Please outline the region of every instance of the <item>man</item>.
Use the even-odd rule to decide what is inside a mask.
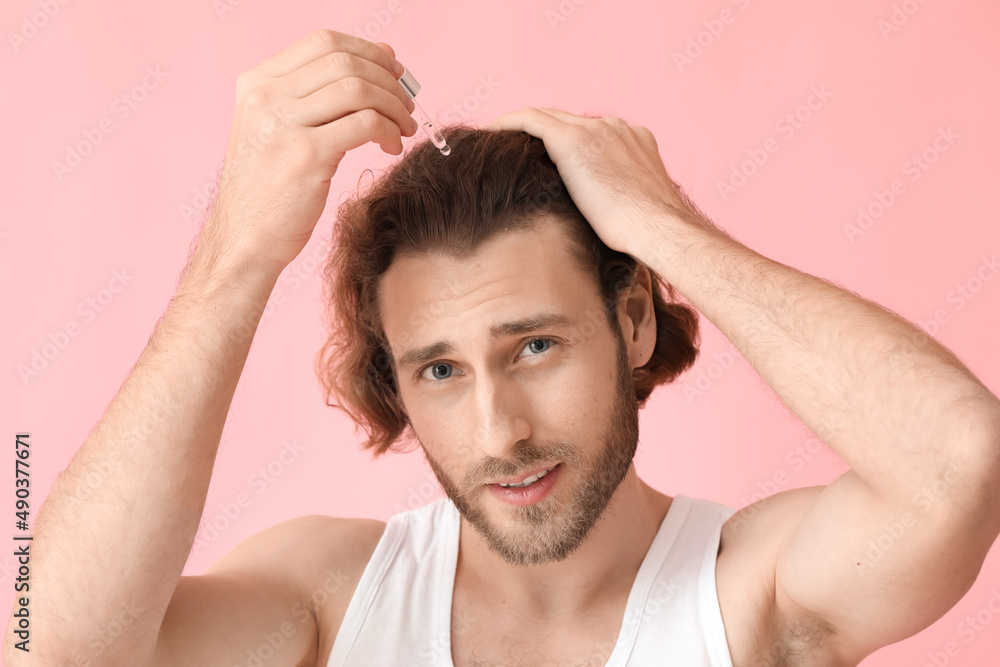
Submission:
[[[649,130],[612,118],[585,118],[554,109],[527,109],[502,117],[486,130],[451,131],[452,155],[436,157],[441,183],[453,178],[497,195],[507,175],[468,171],[478,142],[521,140],[527,152],[512,175],[545,165],[532,151],[541,139],[589,233],[559,203],[559,191],[480,200],[482,216],[466,221],[476,231],[435,245],[396,230],[392,197],[377,189],[345,209],[331,270],[335,310],[356,322],[364,335],[332,340],[322,364],[331,386],[372,435],[367,445],[383,452],[407,429],[418,440],[449,497],[382,522],[307,516],[280,524],[241,544],[200,577],[180,577],[204,503],[224,420],[257,324],[276,278],[307,242],[326,203],[330,179],[346,151],[373,140],[395,155],[416,131],[390,47],[324,29],[302,40],[239,77],[234,124],[218,199],[175,297],[121,390],[49,495],[37,522],[33,548],[31,657],[13,648],[11,623],[4,642],[5,664],[200,665],[481,664],[852,665],[879,647],[909,637],[938,619],[968,591],[1000,529],[1000,402],[949,352],[899,317],[840,288],[762,257],[713,226],[669,179]],[[656,285],[661,277],[730,338],[790,409],[852,467],[830,485],[783,492],[736,512],[710,501],[664,496],[638,479],[631,461],[638,435],[636,412],[652,387],[690,366],[696,329],[680,304],[667,303]],[[453,192],[395,188],[401,206],[452,201]],[[89,640],[121,616],[128,609],[128,631],[96,646]],[[489,221],[489,211],[522,204],[534,215]],[[435,155],[425,144],[403,159],[397,175]],[[876,561],[862,555],[889,530],[896,540]],[[360,231],[379,230],[378,248],[350,247]],[[86,503],[73,503],[75,486],[99,473]],[[385,191],[409,182],[388,176]]]

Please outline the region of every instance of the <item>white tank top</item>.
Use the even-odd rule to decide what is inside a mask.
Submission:
[[[392,516],[360,579],[333,646],[327,667],[454,667],[451,656],[451,604],[457,561],[460,514],[449,498],[442,498],[427,505]],[[716,502],[676,495],[633,581],[617,642],[606,650],[606,667],[638,667],[668,665],[688,667],[732,667],[716,589],[715,567],[722,524],[737,511]]]

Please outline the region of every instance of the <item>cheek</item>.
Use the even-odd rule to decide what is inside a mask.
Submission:
[[[547,383],[536,392],[532,392],[529,398],[530,404],[539,407],[532,412],[540,423],[536,422],[536,426],[545,425],[546,430],[552,429],[563,432],[566,437],[586,437],[593,429],[598,420],[606,413],[608,403],[612,397],[608,389],[609,383],[603,378],[586,369],[565,374],[558,382]]]
[[[411,427],[428,456],[432,458],[455,480],[469,462],[471,434],[464,429],[462,419],[449,411],[447,418],[442,418],[442,411],[429,407],[425,407],[409,412]]]
[[[613,398],[617,379],[617,351],[609,341],[607,345],[599,345],[595,350],[589,350],[585,358],[572,366],[564,379],[560,384],[565,386],[567,393],[574,398],[574,405],[584,405],[587,410],[599,407]]]

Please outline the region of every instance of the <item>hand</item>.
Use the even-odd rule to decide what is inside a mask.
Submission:
[[[709,226],[713,225],[668,175],[661,159],[652,133],[646,127],[629,125],[617,117],[598,118],[584,117],[556,109],[528,108],[503,115],[484,128],[521,130],[542,139],[574,202],[605,244],[614,250],[627,253],[648,264],[643,251],[659,241],[654,229],[666,215]]]
[[[309,239],[326,205],[330,182],[347,151],[371,141],[390,154],[402,153],[401,136],[413,136],[418,126],[410,114],[414,107],[397,80],[403,66],[393,72],[394,51],[386,44],[373,42],[330,30],[318,30],[244,73],[237,80],[235,113],[216,205],[199,242],[212,247],[205,252],[244,262],[265,263],[281,270],[299,254]]]

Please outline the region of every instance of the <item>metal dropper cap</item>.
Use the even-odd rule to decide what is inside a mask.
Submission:
[[[404,72],[398,80],[406,93],[411,99],[415,98],[421,87],[420,85],[409,71],[404,66]]]
[[[442,154],[446,156],[450,154],[451,149],[447,144],[446,140],[441,132],[436,128],[415,98],[422,87],[404,65],[404,72],[398,80],[400,84],[409,98],[414,101],[415,111],[418,117],[417,119],[424,132],[430,139],[434,146],[438,148]]]

